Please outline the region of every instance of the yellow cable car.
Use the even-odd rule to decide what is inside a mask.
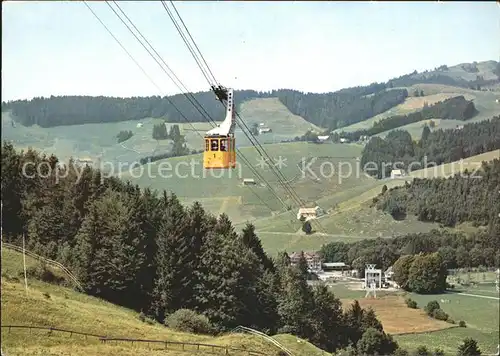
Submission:
[[[235,136],[234,138],[235,120],[233,94],[233,89],[227,89],[227,96],[223,95],[225,101],[227,101],[226,112],[226,116],[222,124],[208,131],[205,135],[204,168],[207,169],[221,169],[236,168],[236,163]]]

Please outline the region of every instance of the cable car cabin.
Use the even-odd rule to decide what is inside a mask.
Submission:
[[[222,136],[218,135],[212,136],[205,136],[204,166],[205,169],[221,169],[236,168],[235,138],[233,135]]]

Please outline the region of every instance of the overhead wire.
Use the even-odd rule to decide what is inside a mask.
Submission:
[[[141,44],[173,82],[179,87],[179,86],[172,77],[173,75],[180,84],[187,92],[187,90],[180,80],[164,61],[158,53],[137,28],[120,7],[120,11],[124,14],[134,27],[162,61],[167,68],[172,72],[172,76],[170,76],[156,59],[143,44],[140,40],[127,25],[119,15],[108,3],[108,4],[115,14],[127,27]],[[141,70],[159,91],[161,91],[161,89],[147,73],[144,69],[135,59],[105,24],[86,2],[84,2],[86,6],[106,30],[127,54]],[[262,181],[266,182],[267,187],[276,198],[285,205],[279,196],[258,172],[254,168],[241,153],[243,159],[247,164],[250,170],[254,170],[254,172]],[[203,137],[189,120],[167,96],[166,99],[185,121],[187,123],[193,128],[193,131],[197,131],[198,135],[203,139]],[[265,205],[273,212],[274,210],[259,196],[252,190],[252,193]],[[199,102],[195,102],[203,109],[204,109]],[[191,101],[191,102],[199,111],[199,108]],[[119,6],[115,1],[115,5]]]
[[[285,191],[289,194],[291,199],[295,201],[299,206],[305,206],[305,203],[289,183],[281,171],[274,166],[271,158],[262,145],[255,137],[255,136],[249,128],[236,110],[235,113],[239,119],[237,122],[242,131],[264,160],[266,156],[269,166],[278,179],[278,183],[281,184]],[[208,84],[213,88],[214,84],[209,80],[203,67],[201,66],[200,61],[196,56],[192,47],[188,42],[185,35],[181,31],[180,27],[176,22],[172,14],[166,5],[164,0],[161,0],[162,4],[186,45],[193,56],[197,64],[207,80]],[[198,51],[208,70],[212,74],[214,82],[218,85],[218,84],[196,43],[190,33],[175,6],[172,0],[170,2],[180,20],[194,45]],[[317,223],[324,232],[325,230],[318,220]],[[246,131],[253,137],[250,138]],[[244,128],[240,126],[244,125]]]
[[[165,62],[151,44],[137,28],[117,3],[113,0],[113,1],[117,7],[124,15],[134,28],[151,48],[173,75],[168,74],[165,69],[146,46],[142,42],[123,19],[121,17],[111,6],[107,0],[107,4],[115,14],[140,43],[147,52],[174,83],[178,88],[205,119],[214,126],[216,122],[196,99],[192,93],[185,86]],[[255,169],[241,152],[238,148],[236,150],[242,159],[258,178],[264,182],[271,192],[283,205],[286,210],[287,206],[286,204],[279,195],[271,186]],[[176,83],[172,76],[174,76],[180,84]],[[183,91],[183,87],[186,92],[185,94]],[[182,117],[188,120],[184,115]],[[195,131],[192,124],[191,125]]]
[[[185,36],[164,1],[161,1],[163,6],[179,33],[181,37],[191,53],[197,64],[207,80],[208,84],[213,88],[215,84],[219,85],[202,54],[191,35],[180,15],[171,0],[171,4],[179,17],[191,39],[195,47],[198,49],[200,56],[204,62],[208,70],[213,75],[213,82],[210,81],[205,73],[205,71],[192,47],[187,40]],[[269,164],[272,160],[260,143],[255,137],[244,121],[242,119],[238,112],[234,110],[239,120],[237,123],[240,128],[252,145],[256,148],[262,159],[266,156],[269,166],[274,168],[273,164]],[[297,200],[298,196],[285,185],[282,182],[287,180],[280,171],[276,169],[272,172],[277,175],[279,184],[280,182],[291,196]],[[299,205],[304,203],[299,201]],[[259,145],[260,149],[255,146]]]

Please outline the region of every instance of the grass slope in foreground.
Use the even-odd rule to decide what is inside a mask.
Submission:
[[[218,337],[205,336],[176,332],[157,323],[149,324],[140,320],[136,312],[114,305],[105,301],[76,292],[70,289],[33,280],[28,280],[28,294],[25,293],[24,281],[14,278],[22,275],[23,267],[21,253],[4,248],[2,252],[2,272],[1,287],[2,291],[1,312],[1,325],[26,325],[54,327],[112,337],[190,342],[229,346],[249,350],[259,351],[271,356],[277,354],[278,348],[270,343],[258,337],[244,334],[229,334]],[[32,331],[17,329],[8,330],[2,327],[2,349],[8,356],[17,355],[76,355],[131,355],[145,356],[153,353],[165,355],[189,355],[196,351],[187,349],[183,352],[181,346],[169,346],[170,350],[166,351],[160,346],[134,343],[102,344],[97,339],[74,335],[70,338],[68,334],[55,332],[49,338],[46,331]],[[296,356],[321,355],[322,351],[307,342],[303,353],[296,346],[296,338],[291,335],[283,335],[277,339],[286,347],[291,349]],[[27,266],[34,266],[36,261],[27,256]],[[247,352],[231,352],[231,355],[248,355]],[[218,354],[224,354],[222,349]]]

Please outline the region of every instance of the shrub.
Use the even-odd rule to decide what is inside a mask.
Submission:
[[[430,353],[426,346],[422,345],[416,349],[416,350],[414,354],[416,356],[430,356]]]
[[[214,333],[214,329],[209,320],[206,316],[199,314],[194,311],[186,309],[179,309],[173,313],[168,316],[165,321],[165,325],[177,331],[193,333],[200,334],[210,334]]]
[[[459,327],[466,327],[466,325],[465,321],[461,320],[459,322]]]
[[[433,316],[433,314],[434,310],[439,309],[440,309],[440,307],[439,303],[435,300],[429,302],[428,303],[425,307],[424,310],[429,316]]]
[[[445,356],[445,352],[441,349],[440,348],[436,348],[433,354],[433,356]]]
[[[444,310],[440,309],[441,308],[433,310],[432,314],[433,318],[438,319],[436,320],[441,320],[446,321],[448,318],[448,314],[443,311]]]
[[[446,321],[451,324],[456,324],[455,320],[454,319],[448,318]]]
[[[139,315],[138,316],[139,320],[148,324],[152,325],[156,322],[153,319],[147,316],[141,311]]]
[[[32,278],[48,283],[60,285],[64,283],[65,279],[62,277],[57,276],[43,263],[36,264],[38,265],[28,267],[26,270],[26,274],[28,278]],[[24,273],[22,270],[19,274],[19,278],[24,278]]]
[[[418,306],[417,302],[411,299],[412,298],[408,298],[405,300],[406,304],[409,308],[416,309],[418,308]]]

